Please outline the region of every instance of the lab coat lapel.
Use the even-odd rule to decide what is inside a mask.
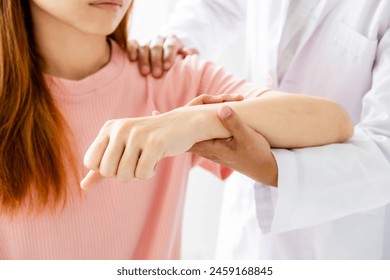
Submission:
[[[321,0],[318,5],[315,9],[311,18],[309,21],[301,40],[301,41],[287,70],[283,78],[279,83],[280,86],[289,74],[291,67],[295,62],[298,56],[302,50],[305,45],[311,37],[317,28],[322,22],[329,13],[334,7],[342,1],[340,0]]]

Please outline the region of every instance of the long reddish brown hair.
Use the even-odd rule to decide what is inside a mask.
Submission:
[[[0,211],[6,211],[11,212],[16,210],[27,201],[30,201],[29,206],[36,210],[40,210],[48,206],[64,205],[66,199],[67,185],[72,178],[78,180],[77,172],[79,164],[74,158],[78,158],[71,149],[70,132],[64,119],[56,105],[47,87],[42,73],[44,69],[44,62],[38,52],[34,37],[29,4],[29,0],[0,0],[0,7]],[[127,45],[127,22],[133,5],[133,1],[128,12],[114,33],[109,36],[118,42],[121,47],[125,49]]]

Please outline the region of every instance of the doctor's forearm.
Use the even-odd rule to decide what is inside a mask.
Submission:
[[[273,148],[296,148],[322,145],[346,141],[351,137],[353,132],[353,125],[346,111],[337,104],[331,101],[322,98],[312,97],[296,94],[287,94],[273,91],[265,94],[260,97],[238,102],[225,103],[232,107],[249,126],[264,136]],[[197,141],[219,138],[226,138],[231,136],[229,132],[222,125],[217,115],[218,108],[224,104],[213,104],[182,108],[192,120],[197,132]]]

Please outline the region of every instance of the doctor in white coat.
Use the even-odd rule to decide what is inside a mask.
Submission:
[[[390,259],[390,16],[390,0],[204,0],[190,1],[186,0],[180,2],[161,34],[165,36],[176,35],[189,47],[197,49],[203,58],[214,59],[241,28],[246,26],[248,79],[257,84],[285,91],[325,97],[334,100],[347,109],[355,124],[355,134],[348,143],[292,150],[280,149],[272,150],[278,165],[278,188],[262,185],[238,173],[231,176],[227,183],[224,197],[216,258],[256,259]]]

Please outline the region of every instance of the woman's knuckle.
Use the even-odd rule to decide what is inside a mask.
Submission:
[[[108,129],[112,127],[111,126],[114,124],[114,120],[109,120],[105,122],[102,128],[104,129]]]
[[[145,170],[147,169],[143,168],[139,170],[137,170],[136,174],[136,178],[145,180],[151,178],[153,176],[153,172],[150,172],[150,170]]]
[[[97,168],[96,163],[88,157],[84,157],[83,162],[84,166],[88,168],[89,169],[93,170]]]

